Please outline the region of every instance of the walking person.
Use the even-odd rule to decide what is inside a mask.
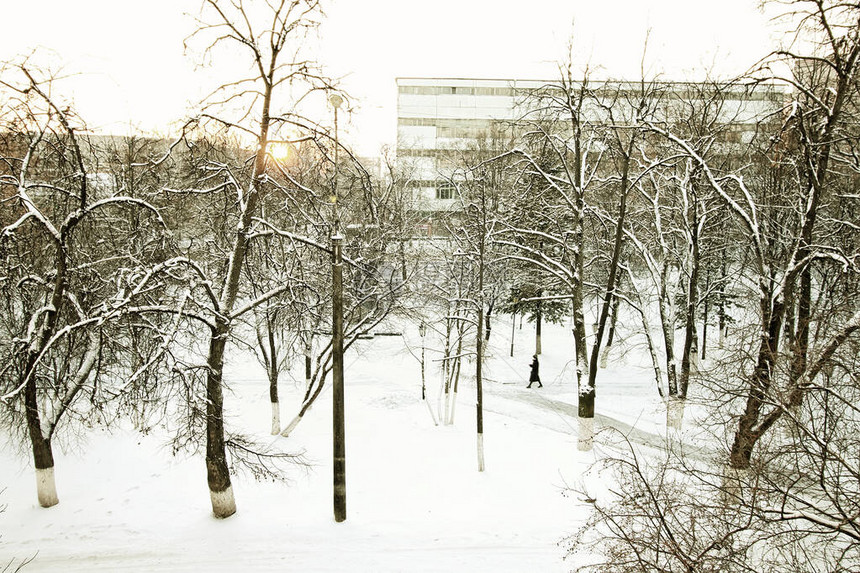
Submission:
[[[536,381],[539,385],[539,388],[542,388],[542,384],[540,380],[539,373],[539,364],[537,354],[533,355],[533,360],[530,366],[531,368],[530,374],[529,381],[527,388],[531,388],[532,384]]]

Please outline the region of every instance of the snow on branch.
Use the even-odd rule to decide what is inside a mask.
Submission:
[[[718,178],[714,175],[705,159],[692,148],[689,143],[667,130],[662,129],[650,122],[646,122],[646,126],[651,130],[665,137],[683,149],[693,161],[699,165],[705,174],[711,186],[743,221],[751,235],[758,260],[763,262],[764,258],[762,242],[755,203],[749,190],[741,177],[729,173],[724,178],[735,182],[743,194],[749,210],[745,210],[726,190]]]
[[[81,211],[69,214],[63,224],[63,228],[66,228],[73,219],[80,219],[89,214],[97,210],[108,206],[120,204],[127,204],[137,206],[150,211],[154,214],[158,222],[163,228],[167,228],[166,224],[157,208],[147,201],[131,197],[123,196],[117,196],[96,201]]]
[[[860,532],[856,528],[851,526],[851,522],[844,520],[838,520],[802,510],[787,510],[783,508],[763,507],[765,514],[775,515],[779,519],[785,521],[804,520],[825,528],[831,531],[851,538],[856,541],[860,541]]]
[[[87,332],[89,342],[86,353],[72,381],[69,385],[63,397],[60,401],[59,407],[55,409],[52,416],[43,420],[44,427],[43,432],[44,438],[50,440],[58,422],[62,416],[72,403],[75,397],[83,387],[89,377],[95,364],[101,353],[102,347],[98,336],[91,332]]]

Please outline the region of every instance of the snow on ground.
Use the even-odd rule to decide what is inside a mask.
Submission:
[[[59,505],[49,509],[38,508],[31,459],[21,457],[8,442],[0,453],[0,504],[8,506],[0,516],[0,565],[36,555],[25,571],[374,571],[444,571],[543,572],[568,571],[576,565],[564,560],[564,540],[587,517],[589,506],[566,488],[580,486],[595,454],[576,451],[576,390],[570,328],[545,324],[541,360],[542,389],[525,390],[534,345],[532,324],[515,330],[515,357],[509,357],[511,324],[500,317],[493,331],[485,387],[485,473],[477,472],[473,364],[463,366],[471,378],[461,384],[454,426],[435,426],[422,400],[418,360],[404,348],[407,342],[417,355],[422,339],[409,328],[404,335],[359,341],[346,355],[347,522],[333,521],[331,494],[331,392],[325,392],[289,438],[271,437],[268,392],[262,369],[249,357],[233,355],[227,374],[231,390],[226,397],[229,423],[289,452],[304,452],[310,468],[295,467],[289,484],[254,481],[249,475],[233,478],[239,513],[223,521],[212,517],[202,456],[172,455],[165,434],[142,435],[125,430],[92,430],[82,446],[55,450]],[[648,369],[630,359],[601,373],[598,383],[598,425],[612,424],[656,441],[665,430],[665,418]],[[288,422],[296,411],[302,389],[289,381],[282,383],[282,421]],[[440,377],[428,354],[428,397],[435,409]]]

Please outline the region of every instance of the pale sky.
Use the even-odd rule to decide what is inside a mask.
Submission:
[[[324,3],[328,17],[320,32],[319,57],[331,75],[343,78],[342,85],[356,101],[357,111],[344,126],[344,137],[363,154],[374,154],[382,144],[394,145],[396,133],[396,76],[508,78],[553,78],[573,36],[573,59],[578,66],[587,63],[606,77],[637,79],[646,30],[651,29],[646,67],[668,80],[701,79],[708,69],[720,77],[739,74],[774,47],[773,28],[754,0],[535,0],[520,2],[495,0],[330,0]],[[212,82],[213,71],[195,70],[193,57],[183,54],[183,40],[193,29],[193,20],[183,13],[198,11],[200,0],[19,0],[2,10],[7,24],[0,38],[0,61],[40,48],[41,60],[82,75],[62,86],[92,130],[127,133],[130,126],[166,132],[170,124],[188,115]]]

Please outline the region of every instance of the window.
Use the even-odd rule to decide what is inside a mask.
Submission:
[[[436,199],[454,199],[456,190],[455,185],[449,181],[438,181],[436,187]]]

